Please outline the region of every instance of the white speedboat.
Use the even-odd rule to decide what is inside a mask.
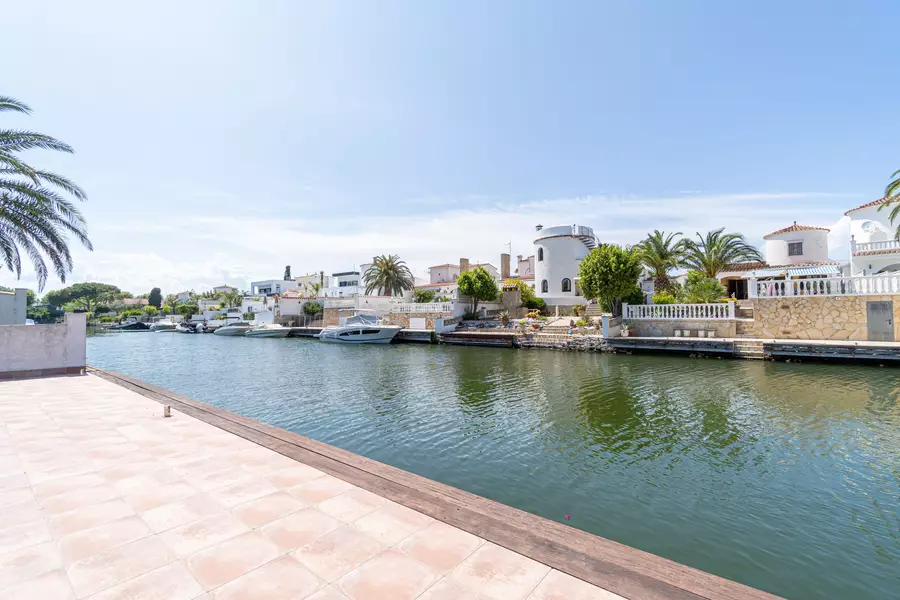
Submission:
[[[191,323],[182,322],[175,327],[174,331],[178,333],[193,334],[198,332],[195,325]]]
[[[390,343],[402,327],[384,324],[373,312],[360,309],[351,309],[352,315],[347,317],[340,317],[340,325],[327,327],[315,336],[321,341],[356,344],[361,343],[372,343],[385,344]]]
[[[234,323],[219,327],[213,332],[215,335],[230,336],[243,336],[253,327],[247,323]]]
[[[162,319],[150,325],[150,331],[157,331],[161,332],[166,331],[175,331],[177,325],[170,319]]]
[[[285,327],[279,324],[266,324],[253,327],[246,332],[246,336],[251,337],[282,338],[288,336],[291,330],[291,327]]]

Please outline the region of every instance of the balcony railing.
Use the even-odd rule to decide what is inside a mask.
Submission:
[[[820,296],[871,295],[892,294],[900,294],[900,275],[874,275],[837,278],[826,278],[783,280],[760,281],[750,278],[749,283],[749,298]]]
[[[628,320],[675,320],[679,321],[688,320],[729,320],[735,318],[735,302],[726,302],[724,303],[696,304],[624,305],[623,306],[623,319]]]
[[[887,251],[900,250],[900,240],[887,240],[885,241],[879,241],[864,243],[853,243],[852,253],[855,254],[859,252],[878,251]]]
[[[450,302],[436,302],[434,303],[395,303],[391,305],[391,312],[396,313],[453,313],[454,309],[454,304]]]

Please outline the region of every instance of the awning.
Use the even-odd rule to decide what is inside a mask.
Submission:
[[[815,265],[817,266],[795,267],[781,267],[757,270],[747,274],[743,277],[751,278],[775,277],[789,275],[790,277],[811,276],[821,276],[838,274],[842,273],[839,265]]]

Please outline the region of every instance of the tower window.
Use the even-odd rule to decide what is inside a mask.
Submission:
[[[564,292],[571,292],[571,283],[570,279],[566,278],[564,278],[561,283],[561,291]]]
[[[543,248],[539,248],[538,251],[538,261],[543,261],[544,259],[544,253]]]
[[[549,288],[547,280],[542,280],[541,287],[542,293],[548,293]]]

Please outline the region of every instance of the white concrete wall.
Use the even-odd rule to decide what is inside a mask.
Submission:
[[[65,368],[83,368],[86,364],[86,313],[66,313],[64,323],[43,325],[0,325],[0,373]]]
[[[526,276],[535,274],[535,256],[530,256],[517,261],[518,276],[521,278]]]
[[[578,275],[581,261],[591,251],[581,239],[571,236],[572,226],[545,228],[538,233],[538,237],[535,241],[535,295],[550,305],[569,305],[583,302],[583,297],[576,295],[575,279]],[[565,277],[571,281],[570,292],[562,293],[562,281]],[[549,291],[543,292],[542,283],[546,279]],[[543,250],[543,260],[539,260],[541,250]]]
[[[27,308],[27,290],[22,288],[18,288],[13,292],[0,292],[0,325],[24,325],[26,320]]]
[[[878,205],[850,212],[850,233],[857,243],[866,243],[878,241],[887,241],[893,239],[896,226],[891,224],[889,219],[890,209],[878,211]]]
[[[458,265],[440,265],[440,266],[429,267],[430,279],[430,283],[436,283],[455,282],[460,273],[460,269]]]
[[[829,260],[828,252],[827,231],[817,230],[806,231],[788,232],[768,237],[765,241],[765,254],[766,262],[770,265],[786,265],[825,261]],[[788,245],[793,242],[801,242],[803,254],[795,256],[788,256]]]

